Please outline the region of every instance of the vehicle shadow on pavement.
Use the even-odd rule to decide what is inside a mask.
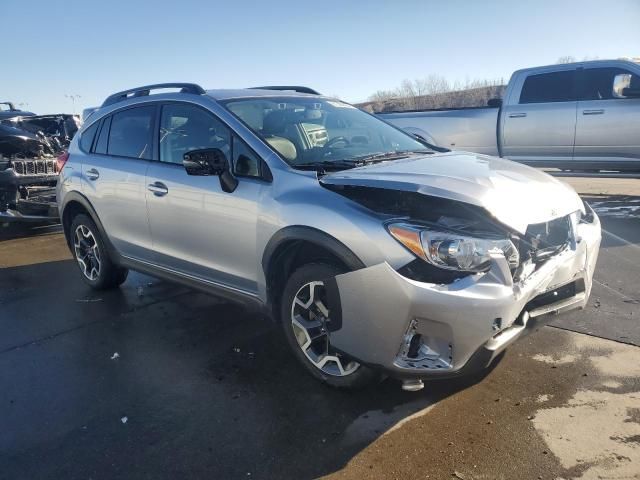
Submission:
[[[93,292],[82,283],[72,260],[0,269],[0,425],[0,478],[313,478],[340,470],[360,451],[399,422],[476,383],[481,377],[429,382],[422,393],[403,393],[398,382],[389,380],[365,390],[349,393],[325,387],[309,376],[289,352],[278,328],[272,322],[225,301],[134,273],[118,291]]]
[[[26,223],[14,223],[3,225],[0,220],[0,241],[6,240],[10,240],[35,236],[52,233],[58,233],[62,231],[61,224],[41,223],[34,224]]]

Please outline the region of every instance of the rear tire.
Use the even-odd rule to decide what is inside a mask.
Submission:
[[[335,309],[339,300],[326,282],[344,271],[328,263],[310,263],[298,268],[287,281],[281,300],[281,324],[284,335],[294,355],[310,374],[322,382],[333,387],[347,389],[355,389],[362,388],[382,378],[378,372],[359,363],[348,356],[332,348],[330,343],[331,329],[331,305]]]
[[[82,280],[93,289],[100,290],[115,288],[124,283],[128,275],[128,270],[118,266],[111,260],[105,244],[96,225],[87,214],[78,214],[72,219],[69,234],[73,254],[80,271]]]

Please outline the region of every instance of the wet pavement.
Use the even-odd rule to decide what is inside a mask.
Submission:
[[[22,229],[0,229],[0,479],[205,478],[314,478],[326,475],[338,478],[526,479],[585,478],[640,478],[640,237],[640,220],[632,207],[625,216],[602,210],[605,233],[588,309],[553,318],[552,325],[536,330],[516,344],[493,369],[478,377],[429,383],[421,393],[405,393],[391,380],[362,392],[342,393],[319,385],[294,362],[273,324],[222,300],[138,274],[132,274],[120,290],[95,293],[83,285],[57,226]],[[640,197],[640,186],[627,179],[600,187],[575,182],[591,202],[603,202],[601,208],[634,206]]]

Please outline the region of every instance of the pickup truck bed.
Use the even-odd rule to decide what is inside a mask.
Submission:
[[[465,108],[461,109],[380,113],[380,117],[441,147],[499,156],[538,167],[551,167],[572,170],[640,170],[640,67],[637,63],[623,60],[605,60],[546,66],[519,70],[512,75],[499,108]]]
[[[483,154],[498,156],[496,129],[499,113],[499,107],[476,107],[440,110],[417,111],[377,114],[382,118],[412,133],[419,135],[434,144],[451,149],[470,151]]]

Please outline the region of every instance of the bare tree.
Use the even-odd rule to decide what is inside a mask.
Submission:
[[[575,57],[568,55],[566,56],[562,56],[557,59],[556,64],[563,64],[572,63],[576,62],[576,61]]]
[[[504,88],[504,80],[468,80],[451,84],[445,77],[433,73],[423,78],[413,80],[405,79],[396,90],[383,90],[376,92],[369,97],[369,102],[364,103],[359,106],[373,112],[431,109],[463,107],[485,106],[488,99],[502,96]]]

